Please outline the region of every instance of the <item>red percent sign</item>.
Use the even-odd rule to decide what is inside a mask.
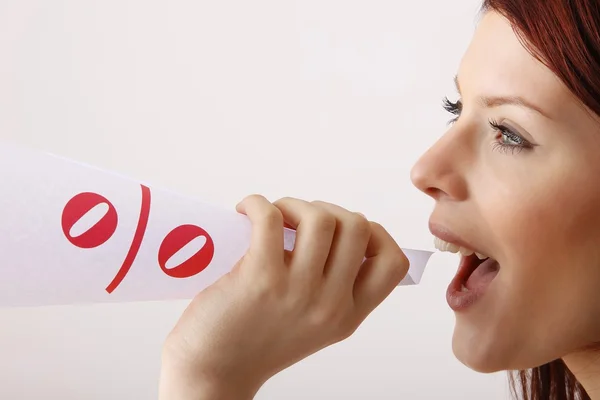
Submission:
[[[116,209],[110,201],[101,195],[90,192],[84,192],[75,196],[68,201],[63,210],[62,217],[62,229],[65,236],[74,246],[87,249],[95,248],[103,244],[111,238],[118,226],[118,215]],[[214,242],[208,233],[203,229],[195,225],[180,225],[172,230],[163,240],[158,251],[158,263],[163,272],[167,275],[176,278],[187,278],[198,274],[208,267],[214,255]],[[150,213],[151,197],[150,189],[141,184],[142,198],[138,223],[128,252],[120,268],[110,284],[106,288],[107,293],[112,293],[119,285],[126,276],[136,258],[145,234]],[[108,210],[100,220],[85,232],[77,236],[71,236],[71,229],[80,219],[97,206],[103,204],[108,205]],[[202,248],[187,260],[175,267],[169,269],[165,266],[169,259],[194,239],[203,236],[207,239]]]

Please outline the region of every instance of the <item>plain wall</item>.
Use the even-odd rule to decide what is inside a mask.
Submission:
[[[476,25],[479,0],[446,1],[236,0],[206,1],[162,0],[1,0],[0,5],[0,138],[67,156],[230,208],[249,193],[260,193],[273,200],[285,195],[329,201],[362,213],[385,225],[403,247],[434,249],[426,224],[434,203],[411,186],[409,170],[418,157],[444,133],[449,117],[441,107],[442,96],[457,97],[451,81]],[[457,255],[434,254],[419,286],[398,288],[364,323],[354,336],[307,359],[270,380],[256,399],[508,399],[505,374],[481,375],[471,371],[454,359],[450,343],[455,319],[445,302],[445,289],[457,266]],[[181,301],[0,310],[0,399],[156,399],[161,344],[187,303]]]

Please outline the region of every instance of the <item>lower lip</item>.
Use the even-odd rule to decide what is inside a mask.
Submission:
[[[462,256],[460,264],[456,275],[448,287],[446,295],[447,302],[451,309],[455,311],[463,311],[465,310],[474,304],[486,293],[490,283],[467,291],[461,290],[468,277],[473,271],[473,269],[470,264],[470,258]],[[487,259],[479,266],[476,268],[485,268],[498,262],[492,259]]]

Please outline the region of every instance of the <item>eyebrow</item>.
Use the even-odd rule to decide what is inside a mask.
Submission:
[[[483,96],[479,98],[479,102],[484,106],[490,108],[496,107],[504,105],[514,105],[527,108],[534,111],[543,116],[549,119],[551,119],[549,115],[543,110],[539,107],[518,96]],[[456,88],[459,94],[461,94],[460,84],[457,76],[455,76],[454,81]]]

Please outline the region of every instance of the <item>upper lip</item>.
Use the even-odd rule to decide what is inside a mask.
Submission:
[[[463,239],[445,226],[431,221],[429,223],[429,229],[432,235],[452,244],[471,250],[477,253],[489,256],[485,251],[477,247],[471,243]]]

